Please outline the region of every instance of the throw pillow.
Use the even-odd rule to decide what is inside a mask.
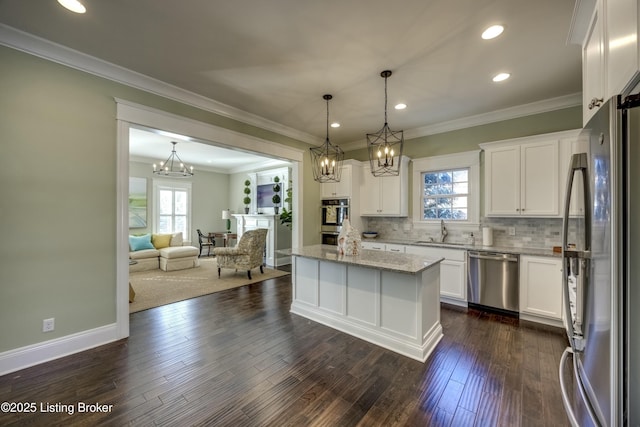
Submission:
[[[146,234],[141,236],[129,236],[129,243],[131,251],[137,251],[147,249],[155,249],[151,241],[151,234]]]
[[[152,234],[151,241],[153,245],[156,249],[159,249],[164,248],[169,246],[171,241],[172,235],[170,234]]]
[[[173,234],[170,242],[170,246],[174,247],[177,246],[183,246],[183,237],[182,232],[178,232],[174,234]]]

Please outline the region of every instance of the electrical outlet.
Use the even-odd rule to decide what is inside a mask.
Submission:
[[[54,331],[55,327],[55,318],[50,318],[48,319],[43,319],[43,324],[42,331],[45,332],[49,332]]]
[[[508,229],[508,233],[510,236],[514,236],[516,235],[516,231],[515,227],[509,227]]]

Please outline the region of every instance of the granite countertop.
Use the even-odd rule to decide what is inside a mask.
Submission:
[[[537,248],[517,247],[491,246],[475,245],[460,243],[443,243],[439,242],[419,243],[415,241],[374,238],[370,239],[364,238],[362,242],[375,242],[393,244],[418,246],[427,247],[436,247],[440,248],[479,251],[505,253],[523,255],[561,257],[561,253],[554,253],[552,248]]]
[[[359,255],[355,256],[348,256],[338,254],[336,246],[328,245],[314,245],[278,251],[290,255],[354,265],[396,272],[411,274],[415,274],[439,264],[444,258],[433,260],[425,261],[423,257],[411,254],[383,252],[372,250],[362,249]]]

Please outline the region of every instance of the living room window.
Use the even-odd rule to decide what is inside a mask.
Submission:
[[[154,232],[159,233],[171,233],[182,232],[185,241],[189,241],[191,234],[190,226],[191,222],[191,182],[185,182],[163,181],[154,180],[154,198],[155,202],[154,217]]]

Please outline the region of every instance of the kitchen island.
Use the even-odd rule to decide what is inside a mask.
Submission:
[[[389,253],[363,249],[358,256],[339,255],[335,246],[317,245],[288,250],[293,259],[292,272],[293,287],[291,312],[417,360],[424,362],[443,336],[440,321],[440,273],[439,264],[441,260],[426,261],[421,257],[409,254]]]

